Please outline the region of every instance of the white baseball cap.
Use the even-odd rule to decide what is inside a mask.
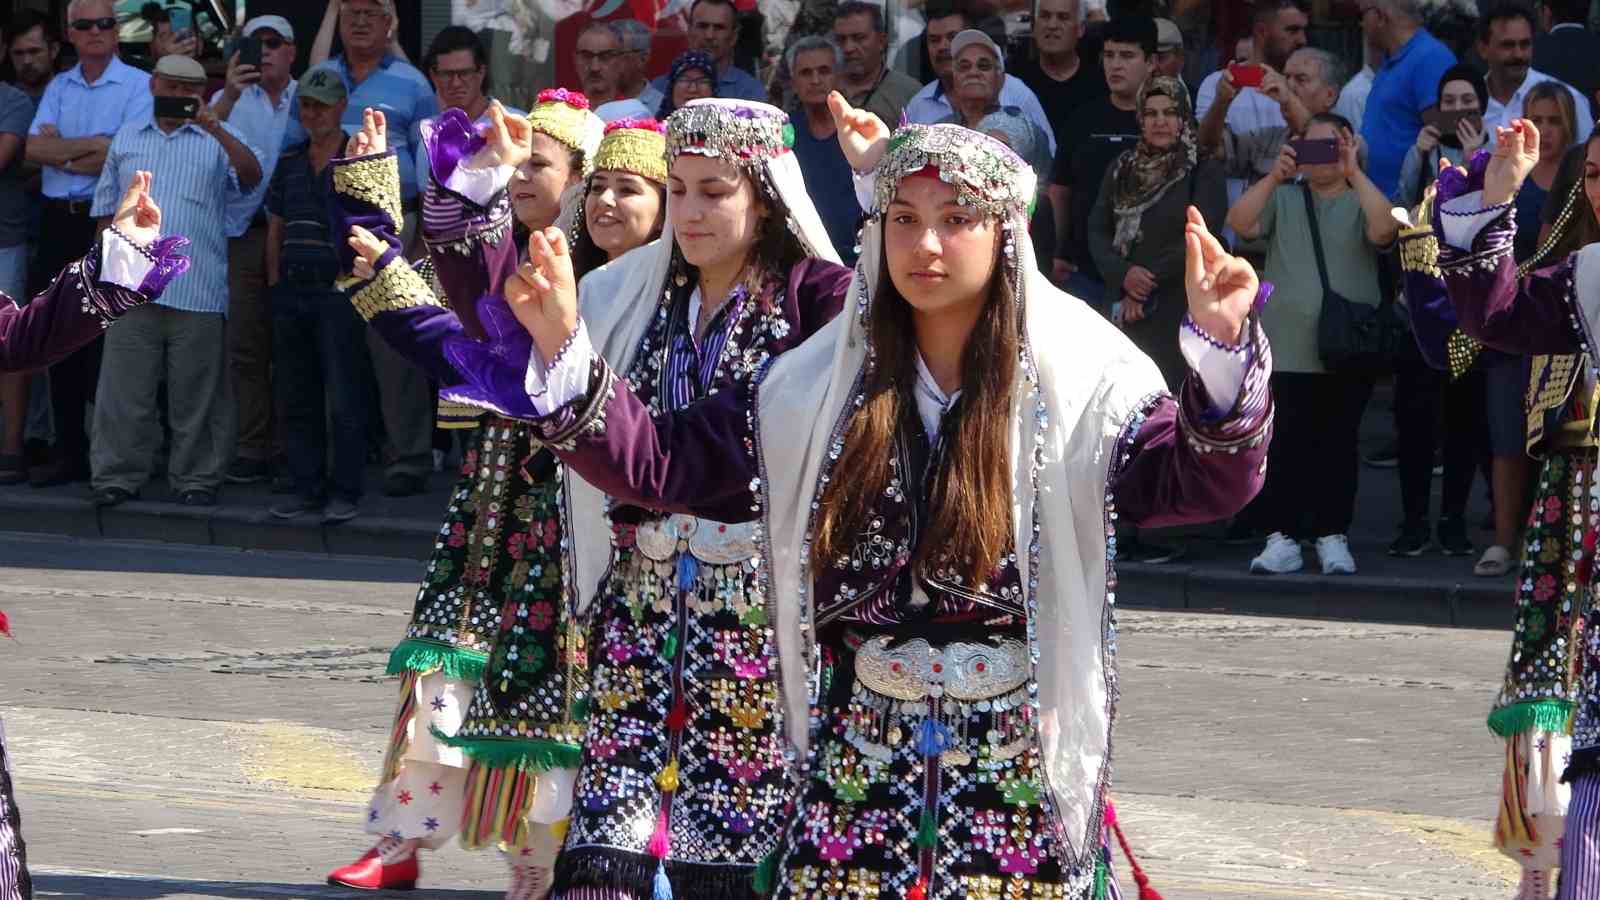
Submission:
[[[277,15],[263,15],[249,19],[242,30],[243,36],[250,36],[263,29],[270,29],[289,42],[293,42],[295,38],[291,24],[284,17]]]
[[[1005,69],[1005,56],[1000,47],[983,31],[976,29],[964,29],[953,38],[951,52],[953,58],[958,57],[966,47],[976,44],[987,47],[995,56],[1000,68]]]

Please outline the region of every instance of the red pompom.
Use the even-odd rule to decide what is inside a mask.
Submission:
[[[927,879],[924,877],[918,880],[906,895],[906,900],[925,900],[926,896]]]
[[[675,704],[665,720],[668,728],[674,731],[679,731],[684,728],[687,722],[687,713],[686,706],[681,698]]]
[[[11,632],[8,618],[4,611],[0,609],[0,635],[15,639]]]

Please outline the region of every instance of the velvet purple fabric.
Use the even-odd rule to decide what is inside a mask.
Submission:
[[[461,109],[451,107],[435,119],[429,131],[423,136],[433,178],[440,184],[446,183],[462,161],[469,158],[484,147],[487,143]]]
[[[478,318],[487,336],[487,340],[476,340],[463,334],[446,337],[442,344],[443,353],[455,372],[461,374],[454,380],[461,383],[440,390],[447,399],[489,409],[503,416],[527,420],[537,419],[538,415],[525,389],[525,376],[533,351],[532,339],[502,298],[491,295],[479,299],[476,305]]]
[[[191,244],[187,238],[175,235],[159,238],[146,251],[156,263],[140,284],[139,293],[153,301],[159,297],[170,283],[189,269],[191,260],[180,252]]]

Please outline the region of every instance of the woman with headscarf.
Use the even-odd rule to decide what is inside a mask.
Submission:
[[[669,70],[666,90],[657,115],[658,119],[665,120],[671,113],[695,99],[714,97],[717,83],[715,60],[707,53],[699,51],[685,51],[674,60]]]
[[[382,775],[368,810],[366,827],[379,841],[364,857],[329,874],[330,883],[369,888],[413,887],[420,873],[419,849],[437,849],[457,835],[467,849],[498,845],[512,868],[507,900],[532,900],[545,894],[559,843],[556,823],[566,817],[579,749],[587,674],[583,634],[563,603],[560,466],[523,423],[487,415],[475,427],[404,638],[391,655],[388,673],[402,675],[400,699]],[[342,248],[352,304],[391,346],[443,384],[460,379],[444,350],[451,336],[486,333],[495,323],[479,317],[475,304],[513,272],[517,261],[512,216],[534,231],[569,221],[600,140],[602,125],[580,93],[545,91],[525,120],[494,104],[483,128],[452,108],[423,130],[430,182],[423,196],[423,238],[447,307],[401,256],[396,208],[398,167],[387,145],[382,112],[366,111],[366,123],[332,171],[339,232],[354,230],[354,244]],[[370,266],[353,251],[360,246],[388,265]]]
[[[769,871],[778,897],[849,896],[877,900],[988,895],[1104,897],[1111,881],[1102,842],[1115,694],[1111,524],[1118,515],[1154,525],[1226,516],[1254,492],[1270,426],[1270,352],[1251,314],[1264,293],[1248,264],[1227,255],[1195,215],[1187,233],[1190,318],[1179,335],[1196,369],[1174,400],[1153,364],[1102,318],[1056,289],[1037,269],[1025,227],[1035,183],[1030,169],[1000,142],[956,125],[908,125],[896,132],[834,95],[830,100],[853,169],[867,172],[862,260],[848,286],[849,311],[754,379],[672,414],[645,404],[593,349],[604,308],[585,301],[583,321],[563,239],[555,231],[533,236],[529,263],[505,288],[514,313],[533,336],[488,347],[458,399],[530,414],[574,470],[615,497],[646,505],[754,521],[766,604],[759,613],[776,645],[780,677],[773,703],[801,795],[790,811],[786,850]]]
[[[666,208],[665,187],[667,179],[665,126],[654,118],[622,118],[608,123],[594,160],[594,171],[584,183],[582,204],[573,230],[573,251],[575,270],[583,274],[659,237],[664,223]]]
[[[1155,361],[1171,389],[1176,389],[1188,372],[1173,336],[1184,314],[1183,243],[1187,207],[1197,207],[1207,221],[1220,221],[1227,213],[1226,183],[1220,166],[1211,159],[1200,159],[1196,139],[1197,124],[1191,112],[1188,92],[1177,78],[1156,76],[1146,81],[1137,100],[1142,132],[1136,146],[1122,153],[1107,171],[1088,222],[1090,251],[1107,284],[1119,299],[1112,316],[1138,347]]]
[[[776,684],[756,528],[747,523],[748,507],[700,508],[697,515],[672,515],[569,478],[565,485],[567,580],[589,640],[592,695],[572,818],[553,884],[557,897],[747,899],[757,865],[777,844],[792,791],[775,718]],[[659,240],[612,260],[582,279],[584,302],[598,347],[653,411],[679,411],[701,398],[743,391],[773,358],[806,338],[838,313],[848,279],[808,196],[791,145],[789,116],[765,103],[704,99],[692,101],[667,119],[668,216]],[[527,338],[500,299],[480,306],[522,341],[525,369]],[[452,353],[458,371],[473,368],[483,345],[460,339]],[[504,388],[516,390],[506,415],[530,408],[520,370]]]
[[[1462,117],[1450,133],[1442,133],[1434,124],[1425,124],[1404,158],[1394,200],[1408,209],[1421,201],[1424,190],[1433,183],[1442,159],[1453,165],[1460,165],[1488,140],[1481,114],[1487,109],[1488,94],[1484,78],[1476,69],[1466,65],[1456,65],[1446,70],[1439,79],[1434,108],[1441,113],[1478,113],[1477,119]]]

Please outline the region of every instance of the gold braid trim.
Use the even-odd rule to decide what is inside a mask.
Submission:
[[[427,306],[444,308],[429,286],[398,253],[375,277],[351,295],[351,302],[364,320],[371,321],[378,313]]]
[[[333,182],[335,191],[373,205],[390,216],[393,230],[398,234],[403,226],[404,216],[402,206],[398,159],[393,151],[380,155],[339,161],[334,165]]]

